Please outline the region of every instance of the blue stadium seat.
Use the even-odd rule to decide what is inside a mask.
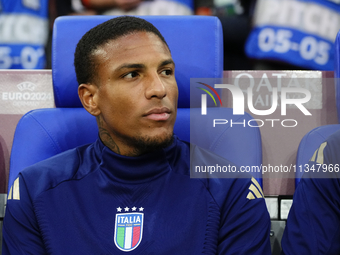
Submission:
[[[220,155],[240,165],[252,165],[259,166],[262,162],[261,136],[258,128],[246,127],[230,127],[230,125],[220,125],[214,129],[211,120],[217,116],[236,121],[241,118],[247,121],[251,119],[251,115],[233,116],[230,108],[210,108],[206,120],[190,122],[190,78],[221,78],[223,71],[223,42],[221,25],[217,17],[191,16],[144,16],[144,18],[154,24],[164,36],[171,50],[173,58],[176,64],[176,77],[179,89],[178,115],[175,127],[175,132],[181,139],[189,141],[191,135],[202,139],[196,139],[195,143]],[[37,162],[74,147],[93,142],[99,136],[95,118],[83,109],[77,94],[77,83],[73,65],[73,56],[77,42],[87,30],[113,17],[107,16],[67,16],[56,19],[53,32],[52,65],[53,84],[56,108],[35,110],[24,115],[18,124],[15,132],[11,156],[9,182],[10,187],[19,172],[26,167]],[[261,183],[261,175],[257,173],[256,177]],[[200,111],[200,105],[195,105],[199,107],[193,111]],[[197,93],[203,92],[196,89]],[[190,123],[192,130],[190,133]]]
[[[335,55],[334,59],[335,63],[334,64],[335,68],[334,72],[335,84],[336,98],[336,102],[338,118],[339,124],[340,122],[340,31],[339,31],[336,38],[335,43]]]
[[[301,141],[299,146],[298,151],[296,162],[297,166],[306,164],[312,156],[314,152],[326,138],[335,132],[340,129],[340,124],[335,124],[336,125],[327,125],[318,127],[312,130],[305,135]],[[335,68],[334,72],[336,96],[336,102],[338,118],[339,123],[340,123],[340,31],[339,31],[336,38],[335,45]],[[295,178],[295,186],[297,186],[304,172],[297,171]]]
[[[340,124],[335,124],[333,125],[328,125],[317,127],[310,131],[304,136],[299,145],[296,162],[297,166],[303,166],[308,163],[313,154],[318,147],[324,142],[326,138],[335,132],[340,129]],[[295,177],[295,186],[297,186],[303,174],[303,172],[297,171]]]

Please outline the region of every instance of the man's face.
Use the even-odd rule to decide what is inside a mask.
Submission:
[[[172,138],[177,109],[178,89],[174,74],[175,68],[170,52],[166,45],[154,33],[138,32],[136,33],[121,37],[116,40],[112,40],[96,51],[95,59],[99,64],[98,71],[96,75],[97,91],[93,98],[99,110],[97,116],[101,138],[106,145],[114,142],[118,150],[108,146],[115,151],[123,155],[137,155],[148,151],[148,147],[156,146],[169,143]]]

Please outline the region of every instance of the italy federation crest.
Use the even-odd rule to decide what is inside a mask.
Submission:
[[[116,214],[114,238],[115,245],[121,250],[127,252],[131,251],[138,247],[142,239],[143,227],[144,213],[132,212],[134,213],[120,213]]]

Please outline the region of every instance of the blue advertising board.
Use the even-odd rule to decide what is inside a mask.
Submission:
[[[334,43],[336,35],[340,28],[340,0],[258,0],[255,11],[253,28],[247,40],[245,49],[246,53],[250,58],[280,61],[295,65],[305,69],[320,70],[334,70]]]

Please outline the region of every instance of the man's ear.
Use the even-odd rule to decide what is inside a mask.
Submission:
[[[78,88],[78,94],[80,99],[83,106],[90,114],[94,116],[98,116],[100,114],[100,110],[98,106],[97,99],[98,88],[96,85],[90,84],[80,84]]]

